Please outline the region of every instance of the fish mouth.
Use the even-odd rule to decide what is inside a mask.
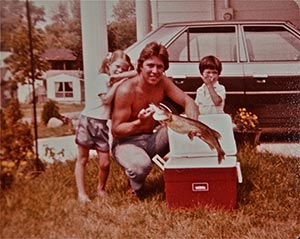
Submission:
[[[160,108],[153,104],[151,104],[149,105],[152,110],[154,111],[153,118],[153,119],[157,121],[161,121],[168,120],[169,118],[169,117],[164,110],[160,109]]]
[[[165,113],[155,112],[153,115],[154,120],[159,121],[163,121],[168,119],[169,118]]]

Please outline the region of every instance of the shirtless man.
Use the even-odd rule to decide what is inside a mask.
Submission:
[[[162,127],[154,132],[153,130],[157,125],[152,116],[154,112],[149,107],[150,102],[158,105],[166,95],[167,96],[185,109],[185,113],[189,118],[198,119],[199,112],[194,100],[177,87],[174,83],[163,74],[169,67],[168,53],[165,47],[155,42],[150,42],[142,51],[138,60],[137,75],[121,84],[117,90],[114,102],[114,107],[112,115],[112,133],[114,138],[113,142],[112,151],[116,160],[125,170],[126,175],[128,176],[130,185],[133,192],[139,197],[143,197],[143,188],[147,175],[150,173],[152,166],[151,158],[157,154],[163,157],[169,152],[168,136],[166,127]]]

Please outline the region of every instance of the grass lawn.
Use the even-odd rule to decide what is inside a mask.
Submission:
[[[84,106],[84,104],[66,103],[57,103],[57,106],[58,104],[60,114],[68,113],[73,112],[78,112],[83,110]],[[22,113],[23,113],[24,117],[30,118],[33,117],[33,104],[22,104],[20,105],[21,109]],[[39,115],[40,117],[43,108],[43,104],[39,103],[38,103],[36,107],[38,117]]]
[[[73,125],[71,123],[55,128],[47,128],[42,121],[38,124],[38,138],[55,137],[71,135],[75,133]],[[84,104],[79,104],[69,103],[71,104],[63,103],[58,103],[59,111],[60,115],[61,114],[76,112],[80,112],[84,109]],[[25,118],[32,118],[33,116],[33,105],[31,104],[21,104],[21,110]],[[40,117],[43,108],[43,104],[37,104],[36,111],[37,109],[37,116]],[[32,126],[32,134],[34,135],[33,123]]]
[[[35,178],[16,180],[11,189],[0,191],[0,206],[1,218],[0,222],[1,238],[60,238],[123,238],[134,238],[138,239],[149,238],[232,238],[245,239],[266,238],[270,239],[295,238],[300,237],[300,202],[299,198],[300,178],[299,174],[300,168],[299,159],[277,156],[267,153],[259,153],[250,149],[243,149],[238,154],[238,160],[241,164],[244,182],[238,185],[237,209],[231,212],[207,208],[201,208],[193,210],[175,209],[169,209],[166,203],[164,189],[163,173],[158,167],[154,166],[147,180],[148,197],[143,201],[136,200],[126,194],[127,180],[122,169],[113,160],[107,186],[109,196],[103,199],[95,197],[98,167],[94,158],[88,162],[86,175],[87,183],[87,191],[93,201],[85,205],[79,204],[76,199],[76,189],[74,177],[74,161],[69,161],[65,163],[57,162],[47,165],[47,170]]]

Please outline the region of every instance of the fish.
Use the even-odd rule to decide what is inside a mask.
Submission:
[[[166,126],[170,128],[176,132],[183,134],[187,134],[187,135],[191,141],[194,137],[198,137],[206,143],[207,143],[211,150],[216,149],[218,156],[218,163],[220,164],[225,158],[225,153],[221,146],[219,141],[221,137],[220,133],[201,122],[184,116],[172,114],[172,112],[165,107],[156,105],[152,103],[148,107],[154,112],[152,116],[154,120],[158,121],[161,125]]]

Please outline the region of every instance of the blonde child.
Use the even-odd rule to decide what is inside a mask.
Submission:
[[[218,82],[219,76],[222,70],[222,63],[217,57],[210,55],[202,58],[199,64],[199,70],[201,74],[201,77],[204,83],[201,87],[198,88],[196,96],[195,101],[199,108],[200,114],[215,114],[224,113],[224,109],[226,93],[225,87]]]
[[[99,168],[97,192],[97,196],[101,197],[106,195],[105,187],[109,172],[110,164],[109,128],[106,122],[110,119],[111,113],[111,103],[113,99],[115,91],[118,86],[125,78],[133,76],[137,74],[132,65],[129,56],[125,54],[122,50],[117,50],[108,55],[103,61],[99,71],[99,73],[90,90],[89,94],[86,98],[86,104],[84,109],[81,113],[76,133],[76,138],[75,140],[78,147],[78,156],[75,167],[75,176],[78,193],[78,200],[81,202],[89,202],[90,200],[85,190],[85,168],[88,161],[90,148],[96,150],[98,158]]]

